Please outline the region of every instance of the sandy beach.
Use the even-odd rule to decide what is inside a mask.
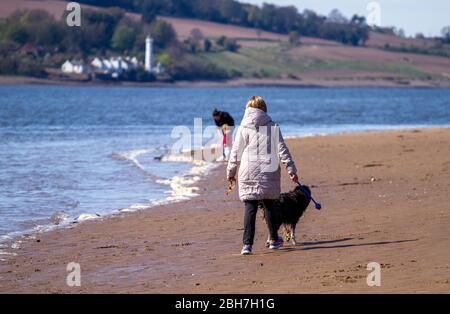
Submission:
[[[254,256],[240,257],[243,222],[243,205],[238,200],[236,192],[229,196],[225,195],[224,165],[220,166],[202,181],[198,197],[188,201],[156,207],[149,210],[86,223],[67,229],[60,229],[23,240],[19,248],[6,250],[17,255],[1,256],[6,259],[0,262],[0,292],[63,293],[351,293],[450,292],[450,129],[424,129],[289,139],[288,143],[297,163],[302,180],[311,186],[314,194],[324,205],[320,213],[311,206],[301,220],[297,230],[299,245],[272,252],[265,249],[266,227],[262,218],[258,219]],[[66,284],[66,267],[71,261],[81,264],[81,287],[70,288]],[[368,262],[381,263],[381,287],[367,287]],[[282,181],[283,191],[291,190],[293,186],[284,172]]]

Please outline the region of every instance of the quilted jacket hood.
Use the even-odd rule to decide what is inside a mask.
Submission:
[[[243,119],[241,123],[241,126],[249,128],[256,128],[261,126],[265,126],[271,123],[272,121],[271,117],[268,114],[263,111],[259,109],[253,108],[248,108],[245,112]]]

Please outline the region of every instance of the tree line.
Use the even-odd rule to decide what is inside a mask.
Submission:
[[[260,7],[255,5],[242,3],[235,0],[147,0],[140,1],[131,0],[82,0],[81,2],[87,4],[106,7],[116,6],[124,9],[142,14],[145,21],[150,22],[154,20],[157,15],[191,18],[255,28],[267,31],[285,34],[296,32],[302,36],[315,37],[338,41],[345,44],[358,45],[364,44],[367,40],[369,35],[369,28],[365,22],[365,18],[355,15],[350,19],[343,19],[337,20],[330,17],[324,17],[310,10],[299,12],[295,6],[281,6],[265,3]]]
[[[55,49],[59,52],[67,52],[83,56],[98,52],[102,54],[109,50],[132,52],[141,51],[143,43],[148,33],[152,33],[155,40],[155,44],[158,49],[164,49],[176,40],[176,34],[171,25],[163,21],[156,20],[149,24],[133,20],[125,16],[125,11],[118,8],[110,8],[102,11],[92,10],[84,10],[82,16],[82,27],[68,27],[65,19],[56,19],[46,11],[40,10],[33,10],[17,11],[0,23],[0,39],[2,43],[12,43],[19,44],[32,43],[41,47]]]

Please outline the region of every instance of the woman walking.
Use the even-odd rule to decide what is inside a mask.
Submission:
[[[284,164],[292,180],[296,183],[298,182],[297,169],[288,148],[285,143],[279,127],[275,124],[267,113],[268,109],[264,99],[258,96],[254,96],[248,101],[242,123],[237,132],[235,141],[233,145],[227,169],[227,179],[232,182],[236,181],[236,177],[238,166],[239,192],[240,200],[244,202],[245,208],[243,246],[241,254],[246,255],[252,254],[252,249],[254,242],[257,209],[260,204],[264,207],[266,220],[269,231],[269,249],[280,249],[283,245],[283,240],[279,237],[276,229],[275,200],[279,199],[281,191],[280,182],[281,177],[280,162]]]

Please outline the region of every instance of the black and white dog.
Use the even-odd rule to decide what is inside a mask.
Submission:
[[[309,186],[297,186],[293,191],[288,193],[284,193],[280,195],[280,199],[276,203],[276,227],[278,231],[283,224],[284,228],[284,237],[286,242],[290,242],[294,245],[298,244],[297,243],[296,238],[296,227],[300,219],[305,212],[311,201],[311,200],[305,193],[302,189],[306,190],[310,196],[311,192]],[[260,204],[260,208],[264,206],[263,204]]]

